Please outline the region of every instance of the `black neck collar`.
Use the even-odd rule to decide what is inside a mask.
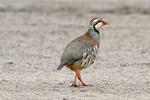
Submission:
[[[99,32],[95,27],[97,23],[93,25],[95,31],[99,34]]]

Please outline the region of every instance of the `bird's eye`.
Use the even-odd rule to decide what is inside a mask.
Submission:
[[[98,20],[98,22],[102,22],[102,20]]]

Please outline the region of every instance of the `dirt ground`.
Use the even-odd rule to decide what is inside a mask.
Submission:
[[[11,0],[0,0],[0,100],[150,100],[150,9],[150,0],[83,0]],[[88,68],[82,71],[82,77],[85,82],[94,85],[90,87],[84,87],[80,86],[79,88],[69,87],[73,80],[75,73],[65,67],[60,71],[55,70],[59,64],[60,58],[64,48],[68,42],[87,31],[89,21],[93,18],[98,16],[102,18],[106,21],[108,21],[110,25],[105,27],[100,31],[101,35],[101,43],[99,53],[94,64]]]

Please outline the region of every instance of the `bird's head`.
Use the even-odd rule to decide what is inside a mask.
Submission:
[[[91,27],[97,32],[99,32],[99,30],[102,26],[107,25],[108,25],[108,22],[101,20],[103,19],[97,18],[93,18],[90,22],[90,29]]]

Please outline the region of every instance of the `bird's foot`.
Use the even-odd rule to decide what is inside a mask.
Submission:
[[[92,86],[94,85],[88,84],[88,85],[84,83],[84,84],[81,85],[86,86]]]
[[[80,87],[78,85],[74,84],[73,84],[69,87]]]
[[[94,86],[90,84],[86,84],[82,81],[81,80],[82,86]]]

